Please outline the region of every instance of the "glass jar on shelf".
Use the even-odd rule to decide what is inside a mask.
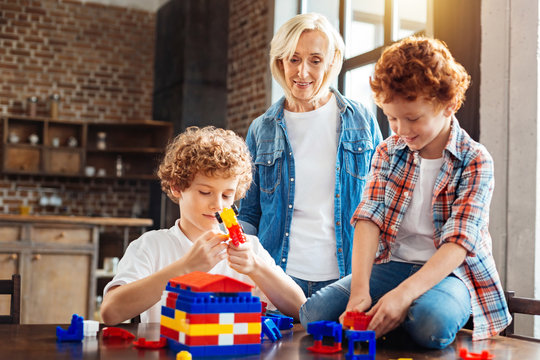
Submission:
[[[53,119],[57,119],[58,117],[59,109],[60,95],[58,94],[52,94],[50,97],[50,117]]]

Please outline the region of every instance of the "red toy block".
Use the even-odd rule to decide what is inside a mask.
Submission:
[[[489,360],[494,358],[494,355],[489,352],[490,351],[485,350],[480,353],[469,353],[467,349],[463,348],[460,348],[459,353],[459,357],[460,355],[461,359],[468,360]]]
[[[107,338],[114,339],[112,338],[117,339],[130,340],[135,338],[135,335],[124,329],[116,327],[107,327],[102,329],[102,336],[105,340]]]
[[[367,330],[367,328],[373,316],[369,316],[364,312],[350,311],[345,314],[343,324],[344,326],[357,331],[363,331]]]
[[[161,336],[160,340],[156,341],[148,341],[147,342],[145,338],[139,338],[138,340],[133,342],[134,346],[138,348],[151,349],[157,349],[165,347],[167,344],[167,339]]]
[[[203,272],[197,271],[170,279],[170,286],[175,287],[179,287],[185,290],[189,290],[193,292],[230,292],[234,293],[243,292],[250,292],[254,286],[223,275],[205,273]]]

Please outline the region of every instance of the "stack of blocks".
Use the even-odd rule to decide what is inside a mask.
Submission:
[[[248,354],[258,354],[261,350],[261,303],[259,298],[251,295],[252,285],[244,283],[226,276],[210,274],[202,272],[194,272],[170,280],[162,297],[162,309],[160,333],[162,337],[166,337],[170,348],[175,352],[188,351],[194,356],[239,355]]]

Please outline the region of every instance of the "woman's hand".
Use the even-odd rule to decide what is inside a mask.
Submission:
[[[194,241],[191,248],[182,259],[185,271],[185,273],[196,271],[208,272],[218,263],[227,257],[226,249],[228,245],[224,242],[229,238],[224,234],[211,231],[205,233],[199,238]]]
[[[385,334],[399,326],[404,321],[407,314],[408,310],[412,303],[413,299],[409,298],[407,295],[402,293],[398,287],[383,296],[377,303],[366,315],[372,315],[373,317],[368,327],[368,330],[372,330],[376,332],[376,336],[379,337]]]
[[[229,263],[230,267],[238,272],[249,276],[256,269],[257,263],[256,256],[252,249],[251,242],[247,238],[245,243],[240,243],[238,247],[233,245],[232,243],[229,243],[227,251],[228,253]]]

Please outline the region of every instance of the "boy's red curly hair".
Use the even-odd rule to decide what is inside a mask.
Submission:
[[[430,38],[412,36],[395,43],[385,49],[375,66],[374,76],[369,79],[375,102],[378,106],[393,101],[396,97],[411,101],[415,101],[418,97],[422,97],[433,104],[438,110],[455,101],[455,112],[460,108],[465,98],[465,93],[470,83],[470,77],[464,67],[453,58],[445,43],[439,40]]]
[[[239,180],[235,195],[235,200],[242,198],[247,191],[252,180],[252,166],[250,153],[243,139],[232,131],[208,126],[203,128],[190,127],[173,139],[167,147],[165,155],[158,169],[158,176],[161,181],[162,190],[177,204],[178,200],[172,193],[171,189],[182,191],[190,186],[196,174],[201,173],[207,176],[232,177],[237,176]]]

